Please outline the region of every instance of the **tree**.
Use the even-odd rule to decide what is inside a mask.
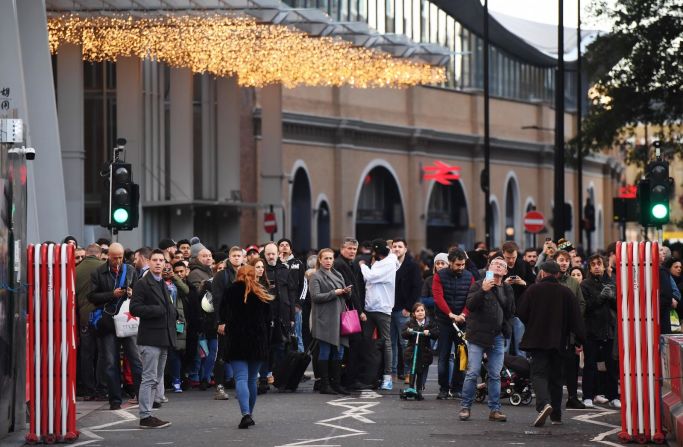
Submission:
[[[610,8],[604,0],[593,0],[592,8],[596,16],[608,17],[613,23],[611,32],[597,38],[588,48],[584,59],[589,78],[593,84],[589,92],[591,102],[588,113],[583,122],[583,147],[585,151],[596,151],[616,145],[626,148],[626,161],[642,166],[648,158],[646,148],[638,147],[633,138],[637,126],[648,126],[661,142],[664,149],[681,155],[683,148],[683,0],[620,0]]]

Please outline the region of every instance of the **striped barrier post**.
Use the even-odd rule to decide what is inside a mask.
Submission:
[[[622,429],[618,437],[623,441],[664,443],[664,434],[662,428],[661,401],[661,370],[659,308],[659,263],[658,244],[654,242],[617,242],[617,318],[620,365],[620,387],[622,403],[621,414]]]
[[[76,384],[75,277],[74,247],[70,245],[41,244],[28,246],[28,291],[27,366],[27,379],[29,414],[29,431],[24,440],[31,445],[40,442],[50,444],[57,442],[74,442],[79,436],[76,426],[76,403],[75,392]]]

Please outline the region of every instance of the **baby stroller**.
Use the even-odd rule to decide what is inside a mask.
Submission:
[[[515,406],[524,405],[528,405],[532,402],[533,398],[531,387],[530,370],[530,365],[528,359],[518,356],[505,354],[503,368],[501,372],[501,397],[507,396],[511,405]],[[487,394],[486,381],[486,369],[482,367],[482,382],[477,387],[475,398],[476,402],[483,402],[486,398]],[[486,362],[485,358],[482,362]]]

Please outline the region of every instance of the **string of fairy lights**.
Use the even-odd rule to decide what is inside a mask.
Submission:
[[[67,43],[81,46],[84,60],[95,62],[115,61],[120,57],[133,56],[165,63],[172,67],[190,68],[194,73],[209,73],[219,77],[235,76],[241,86],[256,87],[277,83],[290,88],[302,85],[313,86],[337,86],[348,85],[359,88],[380,87],[406,87],[421,84],[437,84],[445,81],[445,68],[393,57],[386,53],[354,46],[338,38],[314,37],[286,26],[258,23],[252,18],[226,16],[213,13],[209,15],[174,15],[147,17],[138,17],[130,15],[94,16],[64,15],[48,18],[49,46],[52,54],[58,53],[60,44]]]

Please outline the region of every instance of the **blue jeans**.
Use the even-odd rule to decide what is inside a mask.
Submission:
[[[523,357],[526,357],[526,353],[519,348],[525,329],[524,323],[517,317],[513,317],[511,320],[513,333],[511,342],[507,344],[506,352],[512,351],[511,354]]]
[[[231,362],[234,372],[236,387],[236,394],[239,402],[240,410],[242,415],[252,414],[254,409],[255,404],[257,397],[257,378],[258,372],[261,366],[261,361],[256,361],[232,360]]]
[[[302,314],[302,310],[297,306],[295,313],[295,322],[294,326],[295,334],[297,338],[297,348],[298,352],[304,352],[304,347],[302,329],[302,323],[303,319]]]
[[[182,369],[182,363],[183,351],[180,351],[170,348],[169,347],[168,352],[167,364],[173,382],[179,381],[181,379]]]
[[[401,347],[401,353],[405,352],[407,344],[407,340],[401,337],[401,333],[405,326],[409,321],[411,317],[404,317],[401,310],[397,311],[392,311],[391,318],[391,325],[390,332],[392,351],[392,357],[391,370],[392,374],[396,374],[399,357],[399,350],[398,348],[399,342]],[[404,366],[404,374],[409,374],[410,370],[410,366],[402,359]]]
[[[503,366],[504,352],[504,338],[501,334],[495,337],[493,346],[488,348],[472,343],[468,344],[468,367],[463,386],[462,399],[462,408],[470,408],[474,399],[477,382],[481,369],[483,356],[485,352],[487,356],[487,377],[488,406],[491,411],[497,411],[501,409],[500,398],[501,387],[500,380],[500,374]]]
[[[98,362],[102,362],[106,377],[109,399],[110,404],[122,404],[121,378],[120,357],[119,353],[122,346],[125,355],[129,362],[134,381],[135,393],[139,393],[142,370],[141,358],[138,350],[136,337],[117,338],[115,334],[107,334],[97,338],[98,358]]]
[[[206,341],[209,348],[209,352],[207,356],[201,359],[198,348],[190,378],[190,379],[197,381],[205,380],[209,383],[213,371],[217,356],[218,346],[218,342],[217,338],[212,339],[207,339]]]
[[[332,345],[329,343],[319,340],[319,351],[318,360],[324,361],[327,360],[337,360],[341,361],[343,359],[344,351],[344,345],[336,346]]]

